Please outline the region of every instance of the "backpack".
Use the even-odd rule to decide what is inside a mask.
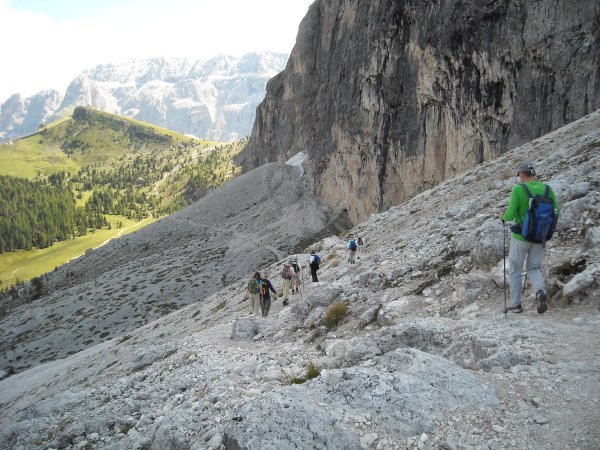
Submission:
[[[320,255],[314,254],[314,260],[313,264],[316,265],[317,269],[319,268],[321,261]]]
[[[292,267],[286,264],[283,268],[281,272],[281,276],[283,279],[290,280],[292,277],[291,268]]]
[[[255,278],[251,278],[248,283],[248,291],[253,294],[258,293],[258,282]]]
[[[292,267],[295,273],[296,273],[300,272],[300,268],[297,260],[293,260],[295,261],[292,261]]]
[[[357,249],[357,245],[356,241],[352,240],[348,243],[348,249],[352,251],[356,251]]]
[[[262,280],[262,278],[258,284],[260,292],[263,297],[265,297],[269,295],[269,288],[266,280]]]
[[[529,242],[540,243],[545,247],[545,242],[551,238],[556,227],[557,220],[557,216],[555,212],[553,203],[549,195],[550,191],[550,187],[546,184],[544,195],[537,195],[534,197],[528,187],[524,183],[522,185],[529,198],[529,208],[526,214],[522,227],[521,235]]]

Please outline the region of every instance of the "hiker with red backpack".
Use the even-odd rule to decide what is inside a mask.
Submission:
[[[513,187],[507,210],[499,216],[503,222],[514,220],[515,225],[511,226],[512,235],[509,251],[509,282],[512,305],[504,310],[506,312],[521,313],[523,310],[521,302],[521,275],[525,260],[527,260],[527,272],[536,293],[537,312],[542,315],[548,307],[543,275],[541,270],[545,249],[545,242],[551,238],[554,231],[559,213],[559,208],[553,191],[550,186],[537,181],[534,165],[529,162],[525,162],[520,165],[518,175],[521,182]]]
[[[293,277],[293,270],[291,265],[286,263],[283,267],[281,273],[282,280],[283,284],[283,304],[284,306],[288,304],[288,297]]]

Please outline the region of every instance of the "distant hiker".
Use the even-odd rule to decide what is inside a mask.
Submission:
[[[301,276],[301,267],[298,260],[296,259],[291,261],[291,265],[293,270],[291,287],[292,293],[296,293],[299,291]]]
[[[288,305],[288,297],[292,281],[293,275],[293,270],[291,265],[286,263],[283,267],[281,273],[282,280],[283,284],[283,305]]]
[[[351,236],[347,246],[348,261],[352,264],[354,264],[355,263],[355,259],[358,247],[357,242],[355,241],[353,236]]]
[[[358,248],[357,253],[357,258],[360,259],[360,253],[364,251],[363,247],[365,246],[365,241],[363,237],[359,236],[357,239]]]
[[[312,282],[318,282],[317,273],[320,267],[321,258],[316,254],[314,250],[311,250],[311,255],[309,260],[309,264],[312,278]]]
[[[527,273],[536,292],[537,313],[542,314],[547,310],[547,295],[544,288],[544,280],[541,268],[545,250],[545,241],[551,237],[559,212],[559,208],[552,188],[536,180],[536,173],[533,163],[525,162],[520,165],[518,175],[521,182],[513,187],[507,209],[500,217],[503,222],[514,220],[515,225],[511,226],[512,235],[509,251],[509,282],[512,305],[505,310],[519,314],[523,311],[521,301],[521,275],[525,259],[527,259]],[[546,215],[552,216],[548,219],[554,223],[543,224]],[[538,231],[532,231],[528,224],[532,224]],[[537,208],[537,214],[529,210]]]
[[[272,291],[277,297],[277,293],[273,286],[268,278],[268,274],[265,273],[258,283],[260,296],[260,304],[262,313],[262,317],[267,317],[270,309],[271,303],[270,291]]]
[[[251,302],[251,314],[258,315],[259,312],[260,298],[258,282],[260,278],[260,272],[255,272],[248,282],[247,286],[247,290],[248,296]]]

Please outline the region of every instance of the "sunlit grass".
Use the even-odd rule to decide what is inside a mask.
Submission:
[[[146,219],[140,222],[128,219],[122,216],[107,216],[113,227],[111,230],[104,229],[91,232],[84,236],[71,240],[56,243],[50,247],[43,249],[35,249],[23,251],[0,253],[0,288],[6,288],[15,283],[17,279],[25,281],[51,271],[65,263],[84,254],[88,249],[97,247],[118,236],[124,235],[139,229],[151,223],[157,219]],[[118,221],[122,221],[123,227],[119,229],[115,228]]]
[[[24,178],[33,179],[38,173],[47,174],[56,173],[61,171],[75,173],[80,169],[80,165],[61,151],[58,146],[47,146],[42,143],[39,135],[38,135],[15,141],[11,144],[8,143],[0,144],[0,175],[6,175]]]

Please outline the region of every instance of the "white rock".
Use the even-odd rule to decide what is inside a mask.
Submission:
[[[591,286],[595,281],[594,277],[598,270],[598,267],[591,267],[582,272],[576,275],[563,287],[562,292],[564,298],[568,298],[578,293]]]

